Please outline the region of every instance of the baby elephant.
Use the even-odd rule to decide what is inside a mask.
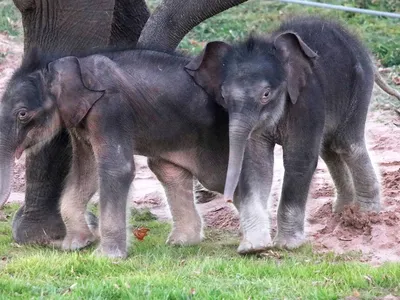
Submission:
[[[85,247],[100,236],[99,253],[111,257],[127,257],[126,213],[127,197],[135,173],[134,154],[147,156],[149,166],[164,187],[173,219],[173,225],[167,243],[188,246],[202,241],[202,223],[193,200],[193,180],[195,176],[207,189],[222,192],[228,161],[228,116],[189,76],[183,67],[190,61],[186,57],[159,52],[140,50],[120,51],[104,51],[100,54],[78,57],[71,56],[53,60],[32,52],[26,57],[7,87],[0,106],[0,194],[2,198],[7,198],[15,155],[18,159],[23,151],[34,151],[49,141],[61,130],[67,129],[71,139],[73,157],[71,165],[60,202],[60,212],[66,227],[66,237],[61,241],[50,241],[65,250],[72,250]],[[87,202],[99,187],[100,197],[100,218],[99,233],[88,225],[86,210]]]
[[[268,37],[250,37],[247,41],[234,45],[216,41],[208,43],[202,53],[185,67],[196,82],[222,106],[229,112],[229,131],[230,145],[229,162],[224,193],[227,199],[239,197],[241,202],[263,203],[257,207],[264,207],[257,220],[243,217],[241,226],[250,228],[269,223],[266,200],[270,192],[272,177],[274,144],[282,145],[285,171],[278,213],[278,230],[274,242],[276,246],[295,248],[304,243],[304,224],[306,200],[311,180],[320,154],[324,160],[336,185],[337,195],[334,210],[339,213],[344,206],[355,201],[362,209],[376,211],[380,210],[380,187],[366,147],[364,135],[366,118],[374,82],[374,68],[368,52],[357,39],[340,26],[332,22],[315,18],[298,18],[285,23]],[[242,242],[240,252],[249,252],[268,247],[272,242],[265,230],[248,230],[253,234],[247,237],[250,243]],[[250,182],[260,187],[260,191],[248,192]],[[266,149],[267,155],[259,157],[260,148]]]
[[[20,103],[15,109],[15,118],[21,125],[15,155],[18,159],[24,150],[34,151],[53,138],[62,128],[67,128],[71,137],[73,152],[72,164],[62,196],[60,210],[68,233],[60,245],[64,250],[75,250],[89,245],[100,236],[101,242],[97,252],[112,257],[126,257],[126,200],[135,172],[133,157],[133,138],[127,138],[133,130],[129,114],[120,113],[120,109],[116,109],[116,105],[120,105],[122,109],[128,109],[129,105],[122,100],[123,96],[118,93],[119,88],[126,91],[126,75],[108,58],[101,56],[94,56],[87,59],[79,59],[75,57],[66,57],[50,63],[47,68],[31,75],[32,89],[28,89],[26,83],[21,83],[20,92],[32,94],[19,99],[30,99]],[[100,233],[87,226],[86,204],[100,185]],[[113,78],[112,83],[101,81],[97,78],[110,78],[111,73]],[[111,84],[113,89],[105,91],[107,84]],[[110,99],[117,103],[109,105]],[[94,75],[99,69],[103,73]]]

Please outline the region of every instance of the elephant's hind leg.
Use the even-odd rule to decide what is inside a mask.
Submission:
[[[193,193],[193,175],[188,171],[174,164],[162,159],[150,158],[148,160],[148,166],[157,177],[164,187],[171,212],[173,221],[173,227],[166,243],[177,245],[191,245],[200,243],[203,237],[202,226],[202,221],[200,216],[196,209]]]
[[[321,156],[325,162],[327,166],[335,185],[337,194],[335,202],[333,206],[333,212],[341,212],[345,206],[351,204],[355,199],[355,191],[352,176],[348,167],[346,163],[343,158],[339,154],[332,150],[328,147],[325,147],[322,152]]]
[[[380,186],[375,172],[369,155],[364,141],[358,143],[350,145],[341,155],[348,166],[352,176],[354,184],[356,197],[356,203],[359,204],[361,209],[367,211],[380,211]]]

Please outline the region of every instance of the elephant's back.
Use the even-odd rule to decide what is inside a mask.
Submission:
[[[186,57],[154,51],[142,50],[135,50],[131,51],[123,51],[117,55],[113,54],[110,58],[130,76],[129,80],[135,90],[141,94],[138,101],[147,101],[146,105],[153,107],[158,117],[158,121],[151,125],[155,128],[165,127],[170,129],[176,127],[176,131],[198,130],[214,126],[215,120],[215,104],[204,91],[203,89],[196,84],[185,70],[184,67],[189,61]]]
[[[135,50],[131,51],[124,51],[118,55],[114,55],[111,59],[115,62],[135,79],[135,83],[148,88],[157,93],[158,92],[166,96],[173,98],[179,98],[183,96],[191,94],[193,90],[197,90],[198,87],[195,83],[185,71],[184,66],[188,63],[188,59],[182,56],[147,50]]]

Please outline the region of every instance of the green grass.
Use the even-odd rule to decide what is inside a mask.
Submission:
[[[18,246],[12,242],[10,225],[13,213],[18,208],[14,205],[4,208],[9,219],[0,223],[0,299],[38,299],[43,298],[52,299],[211,299],[339,299],[359,293],[363,299],[371,299],[389,294],[400,295],[400,269],[398,264],[386,264],[377,268],[357,261],[357,256],[342,256],[314,254],[310,246],[306,246],[294,252],[279,251],[277,255],[269,257],[252,256],[244,257],[237,255],[235,250],[239,239],[237,234],[223,231],[211,230],[206,231],[206,239],[200,246],[186,247],[173,247],[164,244],[171,225],[150,220],[137,213],[130,223],[134,226],[146,226],[152,230],[142,243],[132,239],[132,246],[128,259],[124,261],[114,261],[93,256],[91,248],[78,252],[67,253],[52,249],[35,246]]]

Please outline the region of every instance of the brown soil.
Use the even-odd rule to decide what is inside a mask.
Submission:
[[[392,171],[386,171],[382,172],[383,182],[382,182],[384,189],[384,195],[390,197],[400,197],[400,167],[398,170]]]
[[[362,260],[374,263],[381,263],[385,261],[400,261],[400,127],[395,125],[400,123],[399,117],[385,106],[379,105],[376,100],[368,116],[367,131],[368,144],[372,158],[381,177],[382,189],[382,213],[364,213],[359,211],[357,207],[347,207],[343,213],[336,215],[332,213],[332,204],[334,200],[334,187],[324,162],[320,160],[312,182],[307,208],[306,233],[315,251],[343,253],[350,251],[359,251],[362,255]],[[148,168],[144,157],[136,156],[137,174],[134,183],[134,192],[131,198],[132,206],[139,209],[148,208],[162,220],[170,220],[171,217],[162,187],[154,175]],[[239,221],[236,209],[230,203],[226,203],[221,197],[210,202],[197,205],[206,226],[239,231]],[[0,58],[0,95],[4,91],[6,83],[21,60],[23,50],[20,42],[0,34],[0,54],[4,54],[5,58]],[[274,180],[271,197],[272,234],[276,229],[276,212],[283,176],[282,151],[278,146],[275,152]],[[16,164],[14,172],[14,181],[10,201],[22,201],[25,188],[25,165],[23,156]],[[377,88],[374,93],[375,98],[388,98],[383,92]],[[93,202],[97,199],[95,195]]]
[[[235,230],[239,230],[239,218],[236,209],[232,206],[220,205],[222,206],[217,206],[203,215],[203,219],[206,225],[206,226],[214,228],[222,229]]]

